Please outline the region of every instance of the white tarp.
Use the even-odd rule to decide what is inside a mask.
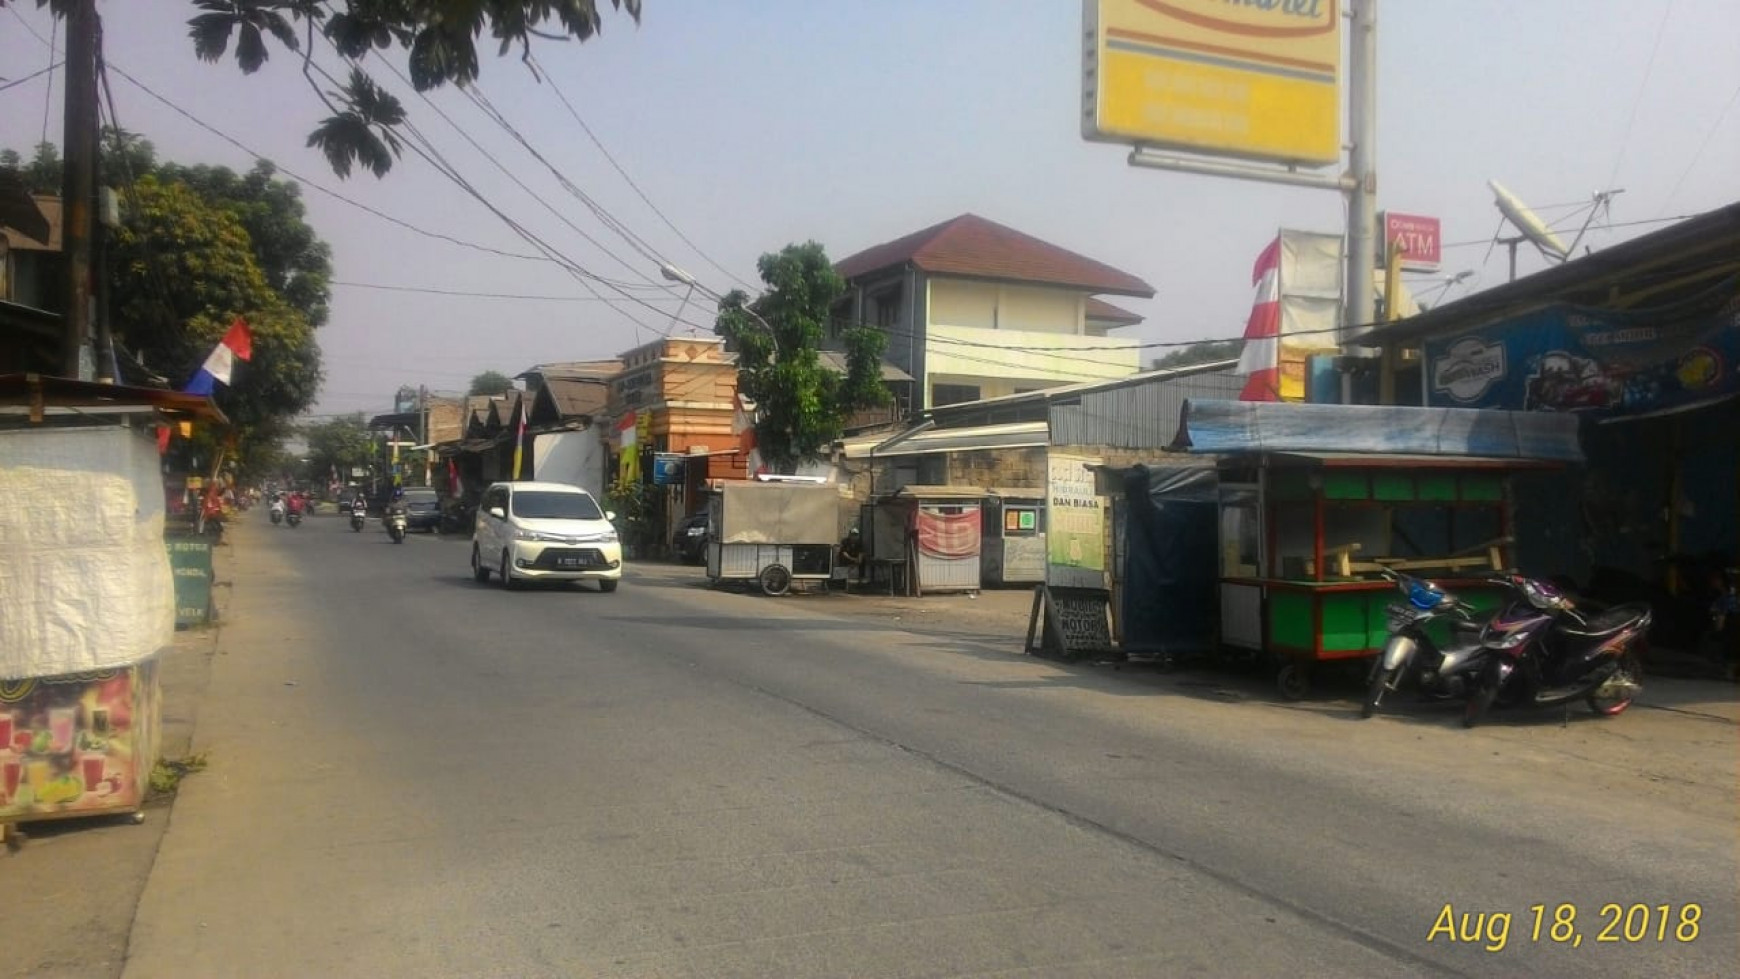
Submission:
[[[532,442],[532,470],[538,481],[565,483],[580,487],[599,499],[604,497],[604,443],[601,430],[602,426],[582,430],[534,435]]]
[[[124,666],[146,660],[174,641],[174,587],[164,540],[164,497],[156,445],[133,428],[91,427],[0,431],[0,680],[48,676]]]
[[[716,539],[724,543],[833,544],[838,541],[841,501],[839,486],[831,484],[728,482],[721,486],[721,507]]]

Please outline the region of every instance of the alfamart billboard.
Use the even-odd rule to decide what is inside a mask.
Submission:
[[[1336,164],[1340,157],[1340,101],[1341,13],[1339,0],[1084,0],[1084,138],[1253,160],[1314,165]]]

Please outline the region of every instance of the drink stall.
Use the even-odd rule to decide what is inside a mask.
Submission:
[[[777,477],[746,482],[724,481],[708,500],[707,576],[716,584],[723,581],[755,582],[767,596],[785,595],[794,581],[827,582],[833,575],[835,552],[839,538],[841,504],[838,486],[832,484]]]
[[[982,509],[981,579],[987,586],[1030,585],[1044,582],[1046,559],[1045,492],[1040,489],[994,489],[986,492]]]
[[[178,606],[165,534],[165,495],[161,473],[159,432],[188,419],[223,419],[204,397],[33,375],[0,375],[0,518],[0,699],[0,836],[20,822],[140,811],[157,754],[160,707],[157,667],[160,655],[173,641]]]
[[[987,491],[978,487],[931,485],[910,485],[878,499],[866,507],[868,558],[873,568],[884,567],[891,573],[891,581],[903,581],[905,594],[917,596],[925,593],[976,592],[981,588],[981,512]]]
[[[1395,587],[1381,575],[1384,568],[1428,573],[1458,595],[1475,602],[1497,597],[1484,575],[1510,566],[1512,536],[1509,474],[1582,462],[1575,416],[1460,409],[1188,401],[1174,450],[1214,455],[1218,478],[1218,610],[1220,646],[1271,656],[1282,694],[1294,700],[1307,695],[1312,671],[1320,664],[1361,659],[1379,653],[1389,634],[1386,612]]]

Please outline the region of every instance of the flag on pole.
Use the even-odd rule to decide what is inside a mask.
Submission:
[[[523,456],[523,451],[526,426],[526,415],[523,398],[516,399],[517,424],[513,460],[513,478],[517,480],[522,478]]]
[[[195,374],[184,389],[184,393],[206,396],[213,394],[215,382],[221,382],[226,385],[231,384],[235,360],[250,361],[252,352],[252,337],[248,326],[242,318],[237,317],[202,366]]]
[[[1281,242],[1279,235],[1261,252],[1254,266],[1252,280],[1256,290],[1244,334],[1245,341],[1236,372],[1248,377],[1239,398],[1244,401],[1278,401],[1280,385],[1279,349],[1280,345],[1280,308],[1279,279]]]

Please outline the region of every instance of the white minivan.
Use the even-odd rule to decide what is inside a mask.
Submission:
[[[570,484],[523,481],[493,483],[482,495],[477,514],[470,562],[475,580],[485,583],[493,570],[506,588],[513,588],[521,580],[596,581],[603,592],[615,591],[622,575],[621,545],[610,513],[604,512],[590,492]]]

